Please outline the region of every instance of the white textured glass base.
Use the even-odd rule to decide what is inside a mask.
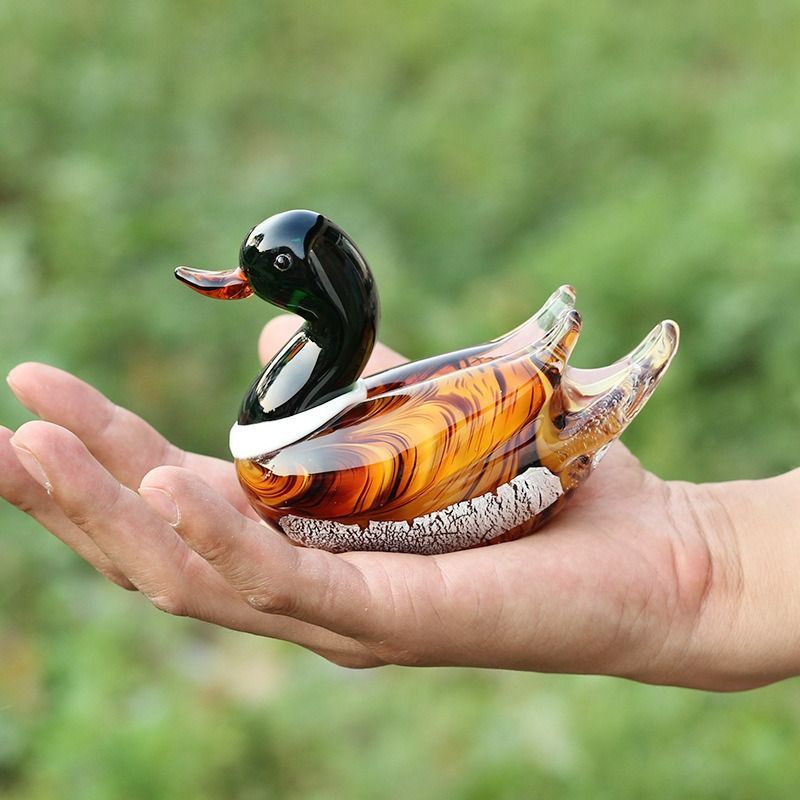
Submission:
[[[358,525],[348,525],[332,520],[320,520],[291,515],[281,517],[279,524],[288,537],[306,546],[341,552],[355,550],[373,550],[415,553],[429,555],[461,550],[492,541],[535,517],[555,502],[563,493],[560,479],[545,467],[532,467],[492,492],[454,504],[438,511],[416,518],[411,521],[372,521],[365,529]]]

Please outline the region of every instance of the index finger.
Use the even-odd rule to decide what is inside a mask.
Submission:
[[[229,463],[218,459],[186,452],[171,443],[148,423],[132,412],[114,403],[92,386],[66,371],[45,364],[30,362],[18,365],[8,374],[8,384],[20,402],[43,420],[54,423],[74,433],[97,459],[122,483],[129,488],[137,488],[145,474],[158,465],[182,465],[201,473],[244,513],[251,512]]]

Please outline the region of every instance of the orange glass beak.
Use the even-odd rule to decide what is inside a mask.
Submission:
[[[181,281],[199,293],[217,299],[240,299],[248,297],[253,294],[253,290],[243,270],[239,267],[229,270],[217,271],[199,270],[184,266],[178,266],[175,271],[175,276]]]

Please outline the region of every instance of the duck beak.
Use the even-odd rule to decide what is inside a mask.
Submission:
[[[199,270],[184,266],[178,266],[175,271],[175,276],[181,281],[199,293],[216,299],[239,299],[248,297],[253,294],[253,290],[244,271],[240,267],[231,270],[215,271]]]

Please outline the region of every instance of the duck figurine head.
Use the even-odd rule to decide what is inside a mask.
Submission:
[[[362,373],[375,343],[379,314],[379,302],[375,283],[366,261],[350,238],[337,226],[319,214],[304,210],[293,210],[272,216],[252,229],[241,244],[238,269],[215,272],[178,267],[175,275],[197,292],[219,299],[239,299],[255,295],[305,319],[305,325],[261,374],[242,404],[239,421],[242,425],[290,417],[350,388]]]
[[[261,371],[246,394],[229,441],[240,483],[256,511],[297,543],[335,551],[380,550],[435,554],[514,539],[531,533],[562,506],[570,493],[591,474],[610,444],[621,435],[655,389],[677,350],[679,335],[675,322],[661,322],[635,350],[610,366],[594,370],[577,370],[567,363],[582,328],[572,286],[561,286],[535,315],[510,332],[486,343],[396,367],[366,378],[361,376],[376,340],[379,311],[377,288],[366,260],[347,233],[321,214],[295,209],[272,216],[250,230],[241,246],[237,269],[215,272],[178,266],[175,276],[198,292],[218,299],[240,299],[255,295],[304,319],[299,330]]]

